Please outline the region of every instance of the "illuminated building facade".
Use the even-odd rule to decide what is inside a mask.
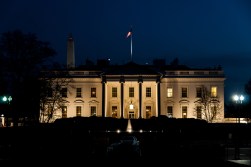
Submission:
[[[68,54],[68,60],[70,60],[70,68],[66,69],[68,76],[71,80],[67,86],[63,89],[62,95],[65,99],[65,103],[62,108],[57,111],[57,118],[67,118],[80,116],[85,117],[93,116],[106,117],[140,119],[148,119],[152,117],[157,117],[161,115],[177,118],[187,118],[204,119],[203,113],[200,112],[201,107],[194,102],[201,96],[201,88],[205,87],[210,91],[211,95],[218,98],[220,103],[221,109],[214,120],[216,122],[224,122],[224,84],[225,78],[224,73],[221,67],[204,69],[195,69],[182,65],[166,65],[163,60],[153,61],[152,65],[141,65],[137,64],[132,61],[122,65],[110,65],[108,60],[99,60],[96,65],[85,65],[78,67],[71,63],[75,61],[72,60]]]

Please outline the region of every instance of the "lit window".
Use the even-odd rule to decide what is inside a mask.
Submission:
[[[152,118],[151,117],[151,106],[146,106],[146,119]]]
[[[173,97],[173,88],[167,88],[167,97],[170,97],[168,98]]]
[[[81,116],[81,106],[76,106],[76,116]]]
[[[187,118],[187,106],[182,106],[182,118]]]
[[[91,97],[96,97],[96,88],[91,88]]]
[[[212,86],[211,89],[211,97],[217,97],[217,87],[216,86]]]
[[[67,118],[67,106],[62,106],[62,118]]]
[[[91,116],[96,116],[97,115],[96,112],[96,106],[91,106]]]
[[[173,107],[171,106],[167,106],[167,116],[170,118],[174,117],[173,116]]]
[[[117,118],[117,106],[112,106],[112,116],[113,118]]]

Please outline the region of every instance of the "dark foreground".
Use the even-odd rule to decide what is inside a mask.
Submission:
[[[215,125],[212,127],[206,126],[190,127],[186,126],[181,128],[172,128],[172,126],[161,130],[160,129],[140,131],[136,130],[130,134],[136,137],[140,144],[140,154],[136,153],[129,147],[122,147],[112,154],[107,154],[107,147],[124,135],[128,135],[129,133],[125,131],[120,132],[107,130],[99,130],[96,128],[90,129],[82,126],[74,127],[43,126],[35,127],[16,127],[0,128],[0,160],[1,166],[23,165],[42,166],[60,165],[83,166],[97,165],[124,166],[147,165],[176,167],[177,166],[216,166],[223,167],[248,166],[228,161],[233,159],[244,160],[251,160],[251,151],[250,128],[241,127],[221,125]]]
[[[163,140],[156,139],[154,134],[148,134],[143,136],[136,135],[139,139],[140,143],[141,154],[137,154],[130,149],[126,147],[112,154],[108,155],[106,151],[107,147],[110,143],[108,138],[95,138],[98,136],[92,136],[84,135],[70,139],[69,136],[59,136],[56,138],[52,138],[49,136],[44,136],[42,141],[36,141],[36,137],[29,138],[28,140],[22,135],[19,136],[19,142],[6,144],[2,144],[1,149],[1,164],[12,165],[46,165],[51,164],[60,165],[71,164],[71,166],[79,166],[79,164],[97,165],[108,165],[113,166],[122,165],[145,165],[164,166],[178,166],[191,165],[228,167],[233,166],[245,166],[243,165],[227,161],[235,159],[235,148],[231,144],[228,149],[226,145],[213,141],[208,140],[206,141],[176,141],[172,140],[167,136],[163,137]],[[249,151],[244,159],[250,159],[250,147],[247,147]]]

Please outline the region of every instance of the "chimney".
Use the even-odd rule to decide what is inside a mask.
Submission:
[[[74,42],[71,32],[68,37],[67,44],[67,68],[75,68],[75,55]]]

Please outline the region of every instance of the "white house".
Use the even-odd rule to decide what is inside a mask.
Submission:
[[[224,122],[224,85],[225,77],[224,72],[221,67],[200,69],[196,69],[181,65],[166,65],[164,61],[157,61],[150,65],[141,65],[137,64],[132,61],[122,65],[110,65],[108,60],[101,60],[95,65],[91,65],[87,64],[76,68],[74,62],[74,42],[71,35],[68,40],[67,65],[67,77],[71,78],[70,83],[62,89],[62,94],[65,102],[60,109],[56,111],[57,118],[66,118],[79,116],[86,117],[92,116],[139,119],[148,119],[152,117],[157,117],[161,115],[177,118],[186,118],[205,119],[199,104],[194,103],[201,97],[201,88],[206,87],[213,97],[218,97],[221,106],[216,118],[214,118],[214,122]]]

